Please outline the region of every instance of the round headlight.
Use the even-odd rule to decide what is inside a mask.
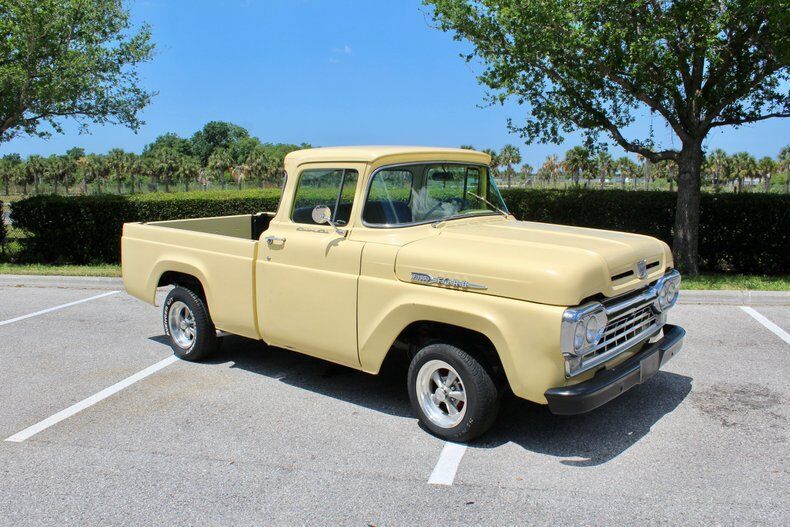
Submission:
[[[577,352],[583,347],[585,340],[585,329],[584,324],[580,323],[576,326],[574,337],[574,348]]]
[[[593,344],[598,339],[599,325],[596,317],[592,316],[587,320],[586,325],[586,339],[588,343]]]

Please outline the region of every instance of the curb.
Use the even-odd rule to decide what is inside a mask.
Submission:
[[[0,286],[11,287],[65,288],[75,289],[87,289],[110,290],[123,289],[123,282],[121,278],[111,277],[95,277],[44,275],[22,275],[0,274]]]
[[[763,291],[741,290],[681,290],[681,293],[677,303],[691,305],[695,304],[720,305],[790,305],[790,291]]]
[[[717,305],[790,305],[790,291],[761,291],[739,290],[682,290],[678,303],[686,305],[696,305],[700,304]],[[68,288],[111,290],[116,289],[123,289],[123,283],[121,278],[111,277],[96,277],[29,275],[0,274],[0,286],[13,287]]]

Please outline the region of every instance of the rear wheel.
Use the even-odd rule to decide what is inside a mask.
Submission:
[[[411,363],[408,375],[408,386],[412,407],[425,427],[441,438],[452,441],[468,441],[485,433],[496,419],[499,408],[499,389],[489,366],[464,350],[449,344],[431,344],[418,351]]]
[[[167,296],[163,308],[163,321],[164,329],[175,355],[183,360],[196,361],[203,360],[216,351],[219,346],[219,340],[216,335],[216,330],[203,300],[191,290],[177,285]]]

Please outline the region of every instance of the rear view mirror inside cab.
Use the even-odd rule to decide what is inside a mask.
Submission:
[[[454,173],[447,171],[438,171],[431,174],[431,180],[436,181],[445,182],[454,181]]]

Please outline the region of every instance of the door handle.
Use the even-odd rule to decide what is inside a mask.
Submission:
[[[282,237],[272,236],[266,236],[264,239],[267,245],[268,246],[272,246],[273,244],[278,243],[284,245],[286,241],[286,238]]]

